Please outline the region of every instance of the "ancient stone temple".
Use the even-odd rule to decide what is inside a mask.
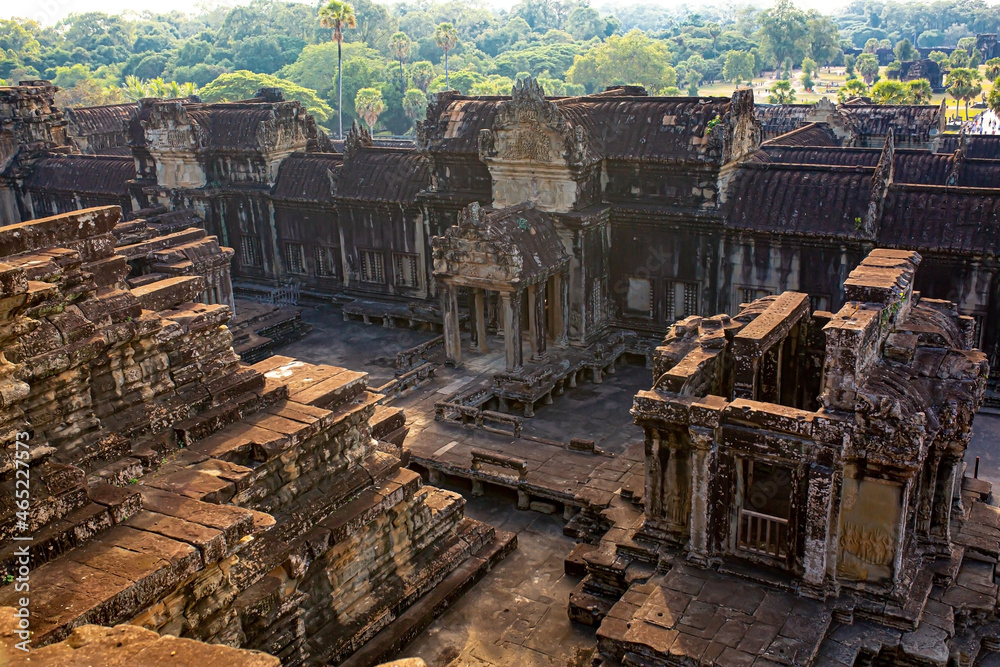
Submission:
[[[145,101],[136,107],[79,109],[66,114],[52,105],[53,86],[41,81],[5,89],[4,162],[0,164],[0,198],[8,221],[25,220],[98,204],[117,204],[127,211],[156,207],[190,211],[221,246],[234,248],[231,276],[238,292],[265,298],[291,290],[305,299],[345,304],[345,314],[369,321],[398,321],[444,326],[431,239],[444,236],[472,202],[495,210],[531,202],[548,216],[569,258],[567,342],[586,346],[623,331],[636,332],[638,345],[649,349],[679,317],[736,311],[740,303],[787,290],[808,293],[815,308],[837,311],[844,302],[843,283],[851,269],[875,246],[915,251],[930,260],[916,280],[924,295],[953,301],[976,322],[976,343],[1000,369],[1000,324],[992,315],[1000,272],[995,248],[998,152],[988,138],[945,135],[941,106],[849,104],[755,105],[750,91],[738,91],[730,98],[659,98],[631,85],[588,96],[546,99],[538,85],[526,79],[507,96],[476,97],[443,91],[429,105],[415,143],[376,141],[355,128],[344,142],[331,143],[297,102],[284,101],[279,91],[266,89],[236,104],[203,104],[194,99]],[[476,293],[460,285],[457,295],[459,319],[469,323]],[[485,304],[492,323],[500,324],[499,306]]]
[[[984,354],[972,349],[973,321],[957,314],[954,303],[926,298],[913,288],[920,255],[914,252],[876,249],[845,280],[846,303],[837,313],[811,309],[806,294],[789,292],[743,304],[736,316],[690,317],[678,322],[656,350],[652,389],[636,394],[632,413],[645,432],[645,477],[642,512],[618,523],[598,549],[585,556],[588,574],[572,604],[578,618],[600,620],[600,650],[609,665],[772,664],[944,664],[948,657],[998,632],[972,619],[995,613],[995,596],[970,603],[969,588],[983,576],[990,586],[1000,542],[971,536],[996,534],[998,512],[959,484],[973,415],[982,402],[987,366]]]
[[[151,221],[121,222],[118,208],[102,207],[0,227],[2,303],[3,495],[0,547],[3,571],[16,574],[25,547],[31,558],[30,625],[33,648],[64,640],[78,625],[129,623],[158,633],[268,652],[285,664],[354,662],[368,665],[393,652],[514,545],[514,536],[465,517],[460,495],[426,486],[399,462],[406,430],[401,410],[379,405],[382,396],[367,389],[368,374],[276,356],[249,367],[232,351],[228,304],[194,302],[209,285],[192,264],[229,258],[202,229],[172,232],[187,236],[186,244],[162,244]],[[11,574],[0,589],[0,607],[21,607],[23,595]],[[31,487],[30,514],[17,504],[15,490],[25,478]]]

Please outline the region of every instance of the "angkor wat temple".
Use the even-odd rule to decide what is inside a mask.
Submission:
[[[503,98],[435,94],[413,144],[381,141],[355,126],[341,143],[331,141],[301,106],[269,88],[242,102],[205,104],[195,98],[68,110],[53,106],[54,87],[40,80],[0,89],[0,444],[0,569],[0,607],[18,608],[19,535],[30,534],[32,665],[122,659],[130,645],[152,659],[167,649],[153,634],[89,626],[128,623],[157,633],[269,653],[285,664],[371,665],[392,657],[517,546],[515,535],[463,515],[463,496],[437,487],[449,480],[515,491],[519,510],[563,511],[566,533],[578,540],[564,567],[580,580],[564,605],[573,621],[597,628],[593,666],[704,665],[994,665],[1000,658],[1000,613],[995,567],[1000,556],[1000,515],[989,484],[968,475],[963,460],[991,373],[1000,363],[1000,138],[946,134],[940,107],[813,104],[756,107],[750,90],[725,98],[660,98],[628,85],[585,97],[548,98],[528,79]],[[291,285],[304,301],[369,322],[441,330],[441,337],[398,355],[396,380],[375,389],[365,373],[276,355],[249,365],[234,352],[229,322],[238,296],[271,296]],[[600,384],[630,357],[648,364],[653,379],[620,409],[641,426],[644,438],[610,453],[571,432],[567,443],[524,433],[527,422],[586,379]],[[32,471],[31,520],[19,515],[15,489],[20,471]],[[17,665],[17,625],[0,623],[0,648]],[[399,406],[392,399],[422,386],[445,396]],[[260,653],[219,653],[233,664],[274,664]],[[481,376],[459,374],[503,347]],[[185,656],[211,650],[196,643],[176,646]],[[435,365],[456,381],[437,390]]]

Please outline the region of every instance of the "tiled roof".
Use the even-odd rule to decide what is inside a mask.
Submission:
[[[911,185],[890,186],[885,202],[878,240],[879,246],[966,253],[996,256],[1000,251],[1000,200],[995,191],[971,188]]]
[[[765,142],[765,146],[821,146],[836,147],[841,145],[841,141],[827,123],[809,123]]]
[[[943,118],[940,106],[926,105],[842,105],[838,108],[851,119],[855,132],[863,136],[885,136],[891,127],[897,140],[906,139],[914,141],[928,141],[943,129]]]
[[[1000,159],[1000,135],[966,135],[965,141],[966,147],[966,158]],[[937,141],[937,151],[944,153],[953,153],[959,148],[960,140],[960,135],[956,134],[941,135]]]
[[[77,132],[73,134],[82,135],[124,133],[126,124],[138,112],[138,104],[133,102],[125,104],[70,108],[66,110],[66,115]]]
[[[671,98],[623,95],[621,91],[609,91],[604,94],[583,97],[551,98],[570,124],[586,129],[591,152],[602,157],[636,160],[690,159],[697,156],[709,121],[727,114],[731,103],[730,98]],[[478,154],[479,132],[484,129],[491,129],[501,105],[512,98],[506,97],[469,97],[453,96],[438,107],[431,105],[431,114],[436,114],[427,124],[429,148],[435,152]]]
[[[407,203],[415,201],[416,195],[430,184],[428,163],[420,153],[414,150],[408,150],[360,147],[353,152],[349,160],[344,163],[337,182],[337,195],[344,198]]]
[[[791,164],[803,164],[837,166],[858,166],[873,167],[877,165],[882,153],[881,149],[867,148],[855,148],[799,146],[789,146],[777,145],[767,142],[758,153],[765,155],[766,159],[756,161]]]
[[[954,167],[954,155],[935,154],[924,151],[897,151],[895,158],[893,181],[899,183],[934,185],[945,185]]]
[[[344,157],[338,153],[296,153],[289,156],[282,162],[273,191],[273,196],[278,199],[325,202],[333,201],[329,172],[339,170]]]
[[[639,96],[635,97],[616,96],[612,97],[594,96],[556,100],[558,108],[572,124],[584,127],[595,144],[592,148],[607,158],[631,160],[688,160],[697,158],[709,122],[728,113],[731,102],[729,98],[682,97],[672,98]]]
[[[735,229],[846,238],[857,238],[861,232],[861,222],[867,214],[871,193],[871,183],[874,169],[863,167],[823,167],[800,165],[770,165],[746,164],[741,166],[730,184],[724,209],[725,220],[728,227]]]
[[[796,129],[806,122],[805,118],[812,109],[812,105],[798,104],[777,105],[767,104],[755,104],[755,112],[762,125],[762,134],[765,139],[779,136]]]
[[[44,189],[87,194],[105,194],[123,196],[128,194],[128,182],[136,177],[134,160],[130,157],[99,156],[83,155],[68,155],[42,158],[35,165],[25,184],[27,189],[40,190]]]

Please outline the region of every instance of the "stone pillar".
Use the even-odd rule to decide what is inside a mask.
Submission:
[[[537,283],[528,287],[529,338],[532,352],[532,360],[538,360],[544,358],[546,347],[546,317],[545,308],[544,283]]]
[[[457,367],[461,365],[461,349],[457,294],[457,287],[449,283],[443,283],[439,291],[443,323],[444,343],[447,364]]]
[[[477,348],[480,353],[484,353],[488,352],[487,339],[487,325],[485,308],[484,303],[484,290],[480,289],[476,289],[474,293],[474,317]]]
[[[805,513],[802,562],[803,566],[803,592],[814,597],[823,598],[825,594],[824,588],[827,566],[828,547],[833,523],[832,502],[834,479],[834,471],[830,467],[813,464],[808,468],[808,486]],[[794,545],[795,535],[788,535]]]
[[[711,479],[711,469],[715,454],[714,449],[714,435],[711,429],[691,426],[689,431],[692,448],[690,455],[690,505],[688,555],[688,561],[706,568],[709,560],[709,533],[712,520],[711,504],[709,499]]]
[[[523,368],[523,355],[522,351],[520,315],[522,299],[522,291],[501,293],[506,366],[507,372],[520,372]]]
[[[558,304],[556,308],[558,326],[555,332],[555,338],[557,347],[566,348],[568,344],[568,330],[570,315],[570,304],[569,291],[570,285],[568,269],[554,276],[555,284],[555,288],[554,292],[557,296]]]
[[[953,454],[949,452],[942,459],[938,466],[931,520],[931,534],[945,545],[950,544],[950,521],[956,474],[960,466],[960,459]]]
[[[780,396],[782,353],[783,341],[772,345],[769,349],[765,350],[759,362],[758,381],[755,400],[771,403],[778,403]]]

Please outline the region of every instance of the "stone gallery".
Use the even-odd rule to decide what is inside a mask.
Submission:
[[[720,666],[824,665],[989,666],[1000,664],[1000,507],[965,458],[978,410],[996,399],[989,372],[1000,364],[1000,144],[992,137],[945,134],[940,107],[845,104],[757,106],[748,90],[726,98],[662,98],[630,85],[583,97],[547,98],[530,78],[502,98],[436,94],[413,142],[381,141],[355,126],[342,143],[331,141],[301,106],[269,88],[242,102],[206,104],[194,97],[63,111],[53,104],[54,86],[40,80],[0,89],[0,483],[0,664],[325,664],[367,667],[402,656],[435,665]],[[531,620],[504,621],[512,607],[484,589],[520,553],[517,531],[498,527],[504,514],[553,514],[570,546],[558,557],[572,587]],[[309,306],[321,352],[302,359],[259,344],[241,359],[234,348],[233,317],[284,298]],[[558,617],[587,643],[569,660],[555,635],[525,642],[545,614]],[[466,645],[420,656],[444,623],[465,622]],[[465,514],[484,495],[493,513],[487,521]],[[380,387],[369,381],[380,363],[393,377]],[[463,604],[480,612],[456,621]]]

